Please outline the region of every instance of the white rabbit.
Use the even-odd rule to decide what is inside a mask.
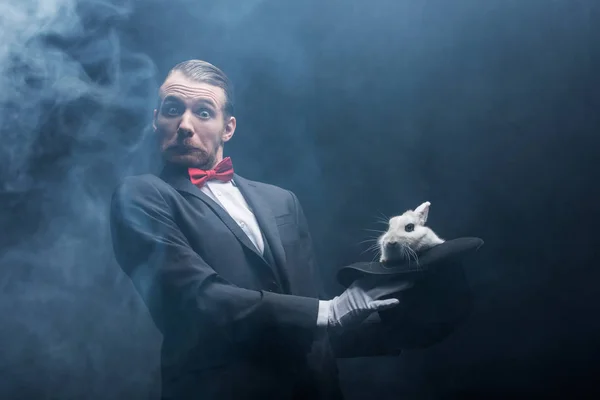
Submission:
[[[388,230],[378,238],[378,242],[380,253],[380,262],[387,263],[397,261],[404,261],[413,257],[418,263],[417,252],[425,250],[444,242],[444,240],[440,238],[429,228],[425,226],[429,212],[430,202],[424,202],[414,210],[408,210],[401,215],[393,217],[389,220]]]

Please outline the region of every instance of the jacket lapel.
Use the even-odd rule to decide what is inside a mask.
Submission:
[[[266,265],[270,267],[270,271],[281,285],[282,281],[276,267],[271,265],[265,259],[245,233],[224,209],[203,192],[190,181],[185,170],[180,169],[176,170],[170,169],[164,169],[160,177],[173,186],[176,190],[184,192],[197,197],[210,207],[221,220],[231,231],[241,243],[263,260]],[[250,182],[234,174],[234,180],[246,200],[249,204],[255,215],[267,242],[264,246],[270,246],[272,253],[277,265],[283,265],[282,261],[285,259],[281,242],[277,233],[276,223],[274,218],[260,197],[254,193],[254,185]]]
[[[280,281],[286,290],[290,287],[285,274],[285,254],[277,226],[275,218],[268,204],[261,195],[255,183],[235,174],[233,180],[250,206],[256,218],[270,249],[276,265],[272,266],[279,272]]]

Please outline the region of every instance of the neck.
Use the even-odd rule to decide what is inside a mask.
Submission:
[[[197,168],[207,170],[215,168],[217,164],[223,160],[222,149],[216,156],[212,165],[201,167],[203,168],[189,166],[181,164],[165,161],[163,165],[163,173],[166,173],[170,175],[188,175],[188,168]]]
[[[212,166],[210,166],[210,168],[214,168],[217,164],[223,160],[223,146],[221,146],[217,149],[217,153],[216,151],[214,162]]]
[[[212,160],[208,160],[207,164],[200,166],[194,166],[194,168],[198,168],[204,170],[209,170],[215,168],[217,164],[221,162],[223,159],[223,146],[221,145],[216,151]]]

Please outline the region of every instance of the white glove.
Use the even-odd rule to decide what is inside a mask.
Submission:
[[[389,277],[381,277],[372,275],[368,275],[355,281],[340,295],[329,301],[328,327],[334,330],[346,329],[358,326],[368,317],[374,312],[391,308],[399,304],[399,300],[394,298],[382,300],[378,300],[387,295],[407,289],[413,286],[413,282],[409,281],[390,280]]]

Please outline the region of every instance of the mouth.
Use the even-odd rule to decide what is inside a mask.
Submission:
[[[396,242],[391,243],[389,242],[383,246],[383,253],[385,257],[386,261],[403,261],[405,256],[402,246]]]
[[[418,262],[418,259],[415,253],[411,250],[409,246],[403,243],[399,242],[388,242],[384,243],[382,247],[381,262],[390,263],[394,263],[411,262],[413,259]]]
[[[188,153],[201,151],[201,150],[192,146],[180,145],[176,145],[168,148],[168,151],[172,153],[179,154],[188,154]]]

